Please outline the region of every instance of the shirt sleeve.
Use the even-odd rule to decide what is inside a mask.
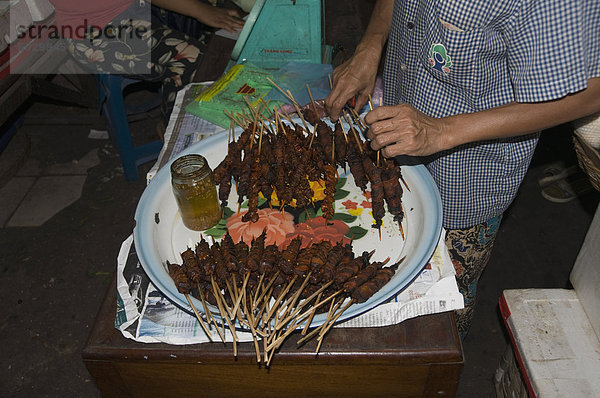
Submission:
[[[516,102],[539,102],[557,99],[586,88],[588,79],[600,76],[600,0],[527,0],[522,3],[521,11],[516,14],[508,41],[507,62]]]

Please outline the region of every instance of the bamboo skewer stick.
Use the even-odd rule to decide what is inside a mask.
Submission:
[[[317,129],[319,124],[318,121],[315,125],[313,130],[311,134],[311,139],[309,143],[309,150],[312,146],[313,142],[316,135]]]
[[[368,102],[370,110],[372,111],[374,108],[371,95],[369,93],[368,98]]]
[[[276,121],[278,126],[280,126],[280,129],[276,129],[275,133],[277,134],[280,132],[284,135],[286,134],[285,127],[284,123],[283,122],[281,113],[277,112],[275,113],[276,117]]]
[[[272,80],[268,77],[267,76],[267,80],[272,84],[288,99],[292,102],[294,102],[293,98],[289,95],[279,86]]]
[[[217,285],[214,279],[211,274],[211,283],[213,287],[214,292],[216,301],[217,301],[217,305],[221,314],[222,319],[226,319],[225,320],[228,326],[232,335],[233,341],[233,346],[234,356],[237,357],[237,344],[238,338],[235,330],[235,326],[231,320],[228,315],[228,311],[223,308],[223,303],[221,303],[221,297],[220,290]]]
[[[245,292],[247,284],[248,281],[250,276],[250,272],[248,272],[245,278],[239,294],[237,294],[237,299],[233,308],[232,312],[235,314],[237,313],[242,299],[243,298],[243,294],[241,293]],[[235,290],[235,285],[234,288]]]
[[[350,113],[357,126],[358,126],[361,131],[361,133],[365,134],[368,129],[366,122],[364,120],[358,113],[355,109],[351,108]]]
[[[325,330],[328,330],[328,325],[333,324],[332,322],[331,324],[331,319],[333,319],[335,313],[342,303],[344,299],[340,299],[333,307],[333,301],[331,306],[326,318],[325,322],[321,325],[318,338],[318,343],[316,348],[315,353],[318,353],[321,345],[322,339],[325,333]]]
[[[343,133],[345,140],[346,144],[347,143],[349,142],[348,137],[347,131],[344,128],[344,126],[342,122],[338,118],[338,122]]]
[[[237,296],[235,295],[231,285],[227,279],[225,279],[226,288],[229,293],[229,297],[231,298],[233,304],[235,301]],[[233,307],[230,309],[227,304],[227,300],[223,300],[224,306],[228,311],[228,313],[231,319],[232,319],[236,316],[235,315],[232,311]]]
[[[264,106],[268,109],[271,115],[272,118],[275,113],[277,108],[275,107],[271,108],[269,105],[270,100],[266,101],[265,101],[263,97],[261,97],[260,100]]]
[[[309,314],[317,308],[330,301],[332,301],[331,306],[333,306],[336,302],[331,300],[344,290],[339,290],[328,297],[310,309],[301,314],[298,318],[302,318],[306,315]],[[299,340],[297,343],[299,345],[306,341],[310,339],[323,327],[324,323],[323,323],[312,331],[307,335]],[[331,312],[331,307],[330,310]]]
[[[223,343],[225,343],[226,339],[224,335],[219,327],[216,320],[208,309],[208,306],[204,297],[204,294],[198,283],[198,287],[199,293],[204,310],[205,313],[207,317],[212,323],[215,327],[215,329],[219,335]]]
[[[290,97],[298,115],[303,124],[303,125],[306,130],[306,131],[310,131],[310,130],[304,118],[299,104],[294,100],[292,95],[290,91],[288,89],[288,93]]]
[[[313,308],[307,310],[298,317],[302,317],[307,314],[324,304],[325,304],[331,300],[332,300],[344,290],[342,289],[341,289],[327,297],[317,304],[314,305]],[[319,291],[315,292],[316,293]]]
[[[252,149],[255,136],[256,130],[256,123],[252,123],[252,129],[250,145],[250,150]]]
[[[245,109],[244,108],[240,114],[238,114],[241,120],[245,122],[245,123],[246,129],[252,121],[253,119],[247,114]]]
[[[188,294],[185,294],[185,296],[201,326],[207,334],[208,338],[212,341],[212,335],[202,318],[192,301]]]
[[[324,337],[329,331],[345,310],[349,307],[355,302],[352,298],[338,313],[333,316],[330,322],[321,332],[318,338],[318,343],[316,351],[318,353],[319,350]]]
[[[279,274],[279,270],[272,278],[267,286],[259,298],[259,302],[263,297],[265,297],[262,304],[259,309],[256,316],[257,319],[261,319],[261,317],[266,316],[266,313],[269,309],[269,302],[273,288],[272,285],[273,282]]]
[[[324,290],[334,282],[332,280],[326,284],[322,286],[315,292],[310,296],[304,300],[295,308],[293,313],[284,320],[283,324],[286,324],[291,319],[297,316],[297,315],[302,309],[306,305],[311,302],[313,298],[317,295],[321,295]],[[305,311],[302,315],[298,316],[298,318],[302,317],[306,314],[310,313],[321,305],[325,303],[329,300],[336,296],[340,292],[336,292],[325,300],[319,304],[320,303],[315,304],[311,310]]]
[[[261,161],[260,160],[261,151],[262,145],[262,141],[264,130],[264,123],[261,123],[261,126],[259,136],[259,140],[258,157],[257,162]]]
[[[323,330],[328,324],[337,310],[341,305],[343,301],[343,297],[342,299],[337,301],[338,302],[332,301],[332,302],[325,321],[322,326],[324,326],[320,329]]]
[[[267,285],[259,297],[256,302],[260,302],[263,298],[265,294],[269,289],[279,275],[279,271],[277,271],[271,278],[268,283]],[[265,301],[266,301],[269,299],[267,298]]]
[[[303,344],[305,342],[309,340],[315,335],[320,332],[320,331],[326,324],[330,316],[329,314],[331,313],[333,308],[335,304],[335,301],[332,301],[325,321],[308,334],[297,341],[297,345]]]
[[[344,117],[348,123],[356,141],[356,142],[361,154],[363,153],[363,150],[360,139],[359,139],[357,134],[354,128],[353,124],[348,116],[347,112],[345,110],[343,111]]]
[[[253,298],[252,303],[253,305],[251,309],[252,309],[253,312],[256,309],[254,308],[258,298],[259,290],[261,289],[263,280],[264,280],[264,273],[261,273]]]
[[[319,117],[319,115],[316,103],[313,97],[308,83],[307,82],[306,86],[308,93],[312,103],[316,118],[317,117]]]
[[[225,109],[223,109],[224,112],[234,123],[243,128],[245,128],[245,127],[236,117],[233,113],[228,111]]]
[[[401,174],[400,179],[401,180],[408,191],[411,192],[411,191],[408,185],[404,179],[404,178]]]
[[[312,273],[312,270],[305,278],[303,282],[296,292],[293,295],[289,303],[285,305],[285,310],[281,316],[282,318],[286,316],[291,313],[295,306],[297,301],[307,284]],[[286,322],[281,322],[280,325],[275,327],[278,330],[287,324],[287,320]]]
[[[260,363],[261,360],[260,349],[258,342],[257,336],[254,319],[253,318],[252,313],[248,311],[247,306],[246,294],[248,294],[244,288],[243,294],[244,298],[243,299],[243,304],[244,312],[249,322],[249,326],[253,337],[253,341],[257,359],[257,363]],[[250,300],[252,299],[250,296]],[[252,304],[251,307],[252,309]]]
[[[279,304],[288,292],[289,290],[295,282],[297,278],[296,274],[294,276],[290,282],[288,283],[284,289],[280,294],[271,308],[271,309],[267,315],[267,319],[270,319],[273,314],[279,305]]]
[[[234,128],[233,127],[234,123],[233,120],[230,120],[228,131],[228,135],[227,146],[226,154],[229,154],[229,146],[231,143],[231,141],[233,133]]]
[[[335,165],[335,134],[332,134],[332,151],[331,155],[332,159],[331,160],[331,164]]]
[[[304,336],[309,328],[316,313],[316,307],[314,307],[312,312],[311,312],[309,317],[306,322],[305,326],[302,331],[301,334]],[[322,296],[322,292],[320,292],[316,300],[315,304],[319,304],[320,300]]]
[[[374,107],[373,106],[371,95],[369,95],[368,98],[368,102],[370,110],[373,111]],[[381,150],[378,150],[377,153],[376,166],[379,167],[380,163],[380,154]]]
[[[286,110],[282,108],[283,114],[288,122],[292,124],[293,124],[292,118],[291,117],[287,111]]]
[[[304,318],[300,318],[294,320],[293,324],[288,327],[283,334],[277,336],[273,342],[267,347],[270,350],[276,350],[290,334],[296,331],[296,327],[304,320]],[[306,314],[305,317],[307,316]]]

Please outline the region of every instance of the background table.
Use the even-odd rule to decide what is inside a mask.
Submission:
[[[456,330],[453,313],[449,312],[415,318],[393,326],[374,328],[333,329],[325,338],[319,354],[315,355],[316,341],[311,341],[299,348],[295,347],[298,337],[294,333],[275,355],[269,369],[258,366],[252,342],[238,344],[238,357],[234,358],[231,344],[211,343],[191,345],[145,344],[126,339],[114,326],[116,306],[116,289],[114,280],[108,289],[83,353],[85,365],[105,397],[149,396],[192,396],[215,397],[238,396],[251,397],[314,396],[374,397],[381,396],[422,397],[426,396],[451,397],[455,394],[463,361],[462,346]]]

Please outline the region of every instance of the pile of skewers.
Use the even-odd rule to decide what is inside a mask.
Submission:
[[[266,233],[253,240],[250,246],[242,241],[235,244],[227,233],[220,242],[209,243],[202,238],[193,250],[189,248],[181,253],[182,265],[168,263],[168,270],[179,292],[185,295],[201,326],[211,336],[209,328],[211,323],[225,343],[225,327],[229,328],[233,338],[234,356],[238,356],[236,326],[251,331],[258,363],[270,364],[273,354],[290,334],[300,328],[303,336],[297,341],[300,345],[314,337],[318,338],[317,353],[325,335],[348,307],[354,303],[361,303],[367,300],[391,279],[399,263],[386,267],[388,260],[371,262],[372,252],[355,257],[351,244],[333,244],[326,240],[301,248],[301,237],[294,238],[286,248],[281,250],[275,245],[265,245]],[[326,320],[308,333],[315,314],[327,312]],[[191,299],[190,294],[201,301],[206,319],[201,316]],[[209,307],[209,303],[213,306],[214,316]]]
[[[333,203],[338,174],[337,169],[349,167],[357,186],[365,192],[370,181],[374,228],[380,228],[386,212],[385,205],[400,227],[404,214],[402,206],[403,191],[400,181],[404,182],[400,168],[393,160],[380,159],[378,152],[373,151],[363,137],[366,132],[366,124],[356,112],[343,112],[349,129],[340,120],[332,128],[320,118],[315,102],[301,109],[294,101],[302,125],[294,123],[288,115],[274,111],[272,121],[262,118],[260,109],[250,107],[252,117],[230,115],[233,121],[242,127],[243,131],[237,140],[230,137],[226,158],[215,168],[215,181],[219,186],[219,198],[224,208],[227,204],[233,179],[236,185],[239,205],[248,199],[248,211],[243,217],[243,221],[257,222],[258,216],[259,193],[269,201],[274,192],[282,209],[287,203],[302,208],[314,204],[312,199],[314,194],[309,182],[317,182],[323,186],[325,196],[320,205],[324,218],[331,219],[334,213]]]

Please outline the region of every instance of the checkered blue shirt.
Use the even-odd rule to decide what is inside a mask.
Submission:
[[[395,2],[392,27],[389,38],[384,74],[384,105],[406,103],[435,118],[480,111],[512,102],[536,102],[556,99],[585,88],[589,78],[600,76],[600,0],[502,0],[490,1],[454,0],[406,0]],[[538,139],[538,134],[515,138],[472,143],[438,154],[428,160],[427,166],[440,190],[443,205],[445,229],[468,228],[500,214],[510,205],[526,172]]]

